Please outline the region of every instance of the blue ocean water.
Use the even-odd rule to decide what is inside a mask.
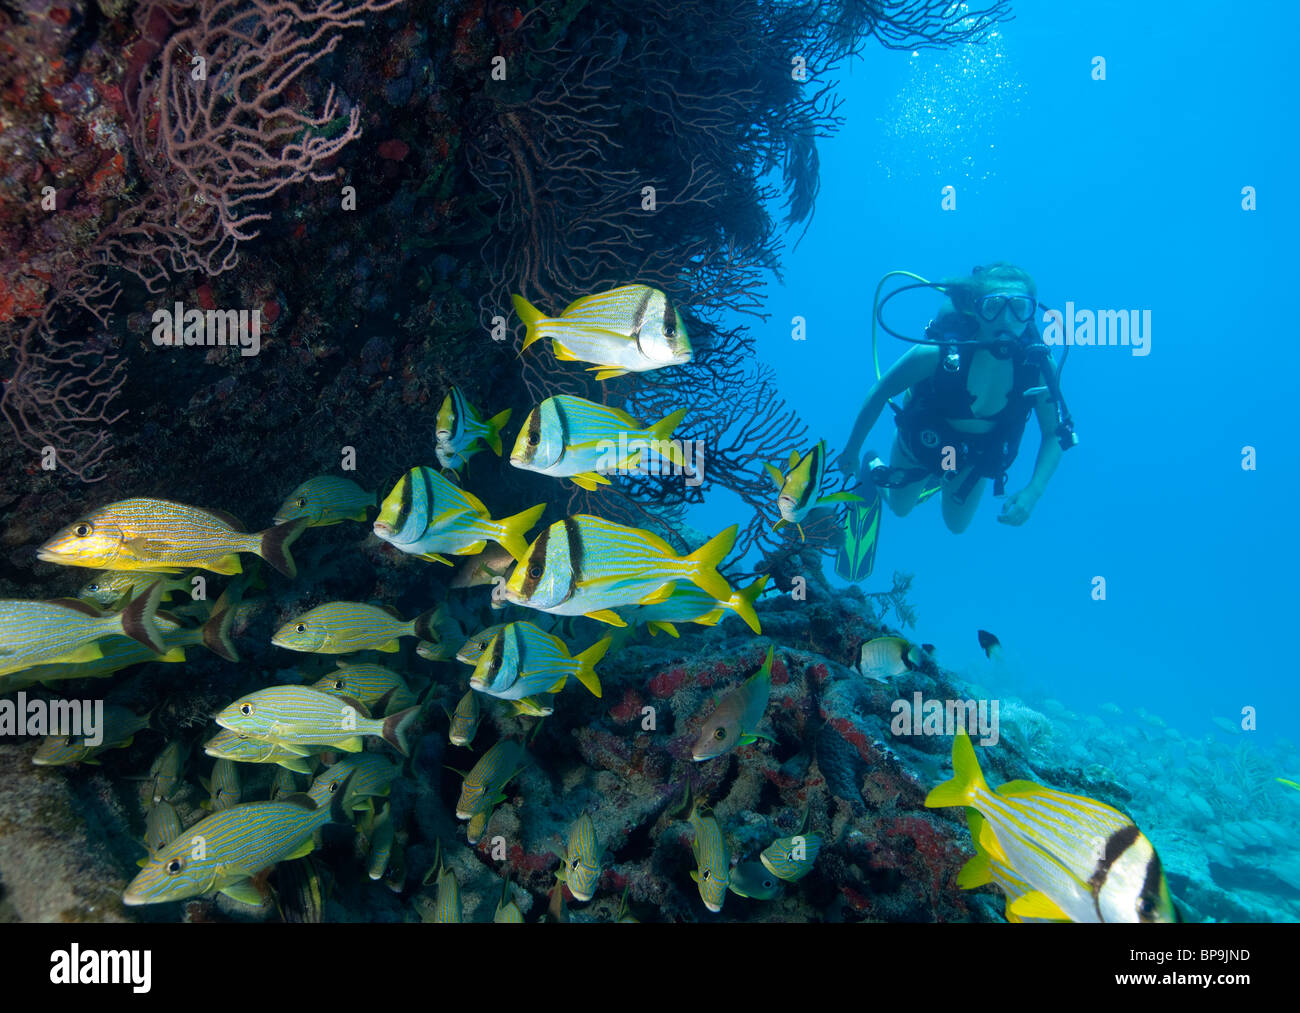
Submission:
[[[842,75],[844,128],[820,146],[822,187],[812,227],[784,259],[784,283],[768,289],[768,322],[755,326],[760,357],[776,369],[781,394],[837,454],[872,383],[871,295],[881,274],[899,268],[934,278],[965,274],[975,265],[1005,259],[1028,269],[1050,307],[1150,310],[1153,324],[1148,356],[1123,347],[1074,347],[1062,380],[1079,435],[1026,526],[997,524],[1000,504],[987,489],[976,519],[960,537],[946,531],[934,500],[901,519],[885,512],[875,570],[863,590],[887,590],[893,570],[913,573],[918,639],[935,643],[943,663],[995,691],[1015,691],[1089,710],[1106,701],[1155,713],[1190,736],[1213,732],[1212,716],[1239,721],[1243,706],[1255,708],[1259,739],[1291,734],[1300,712],[1287,638],[1298,558],[1290,505],[1297,487],[1289,408],[1300,388],[1286,330],[1297,215],[1285,186],[1299,147],[1282,98],[1300,92],[1300,80],[1285,34],[1265,29],[1285,16],[1282,4],[1261,4],[1240,21],[1211,4],[1027,4],[983,46],[901,53],[871,48]],[[919,336],[941,300],[922,291],[891,303],[887,320]],[[1032,418],[1007,489],[1020,490],[1031,475],[1040,435]],[[976,643],[976,628],[995,631],[1008,651],[996,671]],[[864,444],[887,456],[895,429],[887,411]],[[727,505],[715,500],[692,515],[703,530],[727,523]],[[882,369],[909,347],[881,332]],[[807,340],[791,340],[791,320],[806,318]],[[1242,210],[1242,190],[1254,186],[1258,210]],[[956,210],[940,207],[945,186],[956,188]],[[1257,470],[1242,469],[1246,446],[1255,447]],[[1096,576],[1106,578],[1105,601],[1091,596]],[[1093,59],[1105,58],[1105,80],[1093,80]]]

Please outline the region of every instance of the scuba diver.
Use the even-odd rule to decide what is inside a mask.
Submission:
[[[1078,442],[1058,384],[1060,369],[1033,322],[1038,306],[1035,282],[1027,272],[1008,263],[998,262],[974,269],[969,277],[932,283],[906,272],[889,272],[878,286],[873,321],[873,353],[876,345],[876,326],[914,345],[882,376],[876,360],[877,379],[861,409],[837,466],[847,475],[881,491],[866,504],[849,508],[836,572],[849,581],[865,579],[873,565],[881,499],[900,517],[935,493],[940,493],[944,523],[954,534],[968,527],[990,478],[996,497],[1004,494],[1008,468],[1015,459],[1031,411],[1036,417],[1043,437],[1029,484],[1006,498],[998,521],[1018,527],[1029,519],[1066,449]],[[880,314],[885,304],[902,290],[935,288],[950,300],[919,340],[890,330]],[[870,450],[859,464],[860,449],[887,404],[895,411],[897,430],[888,465]],[[902,286],[880,301],[880,290],[889,277],[902,274],[918,282]],[[907,392],[901,408],[890,399]]]

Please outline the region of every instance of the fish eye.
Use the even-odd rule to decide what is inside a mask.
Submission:
[[[100,589],[98,583],[92,583],[87,585],[87,590],[94,592],[98,591]]]
[[[307,501],[305,497],[301,497],[297,499],[296,504],[299,508],[305,506]]]
[[[300,634],[305,633],[306,629],[305,624],[300,623],[295,626],[296,632]]]
[[[69,747],[74,746],[74,738],[71,736],[69,736],[64,739],[63,745]]]
[[[78,537],[87,537],[93,532],[93,528],[89,523],[81,522],[74,529],[74,534]]]
[[[721,727],[716,729],[714,735],[715,738],[721,740],[726,738],[727,734],[726,729]]]
[[[252,703],[245,702],[240,705],[239,710],[242,715],[247,717],[252,715],[254,709]]]
[[[336,792],[339,786],[340,782],[336,781],[330,781],[328,787],[328,791],[332,794]]]
[[[703,874],[703,880],[707,881],[711,879],[711,874],[710,870],[705,870]]]
[[[528,436],[528,443],[533,446],[537,446],[540,441],[540,437],[539,434],[530,432]]]
[[[344,688],[345,684],[343,680],[335,680],[333,686],[334,690],[340,690]]]
[[[183,859],[178,858],[174,858],[166,864],[166,872],[170,875],[175,875],[181,872],[184,867]]]
[[[529,567],[528,573],[531,578],[540,578],[542,574],[542,567],[535,565]]]

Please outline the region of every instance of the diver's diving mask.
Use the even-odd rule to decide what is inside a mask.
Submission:
[[[980,318],[986,322],[991,322],[997,319],[1004,307],[1008,307],[1014,319],[1021,323],[1027,323],[1032,319],[1036,306],[1036,300],[1029,296],[1022,294],[990,293],[979,298],[975,304]]]

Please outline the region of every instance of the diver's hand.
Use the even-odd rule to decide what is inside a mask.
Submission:
[[[860,480],[860,472],[859,451],[845,449],[836,459],[836,464],[840,471],[850,478]]]
[[[1021,526],[1028,520],[1041,495],[1029,489],[1025,489],[1010,496],[1004,501],[1002,511],[997,520],[1002,523],[1014,526]]]

